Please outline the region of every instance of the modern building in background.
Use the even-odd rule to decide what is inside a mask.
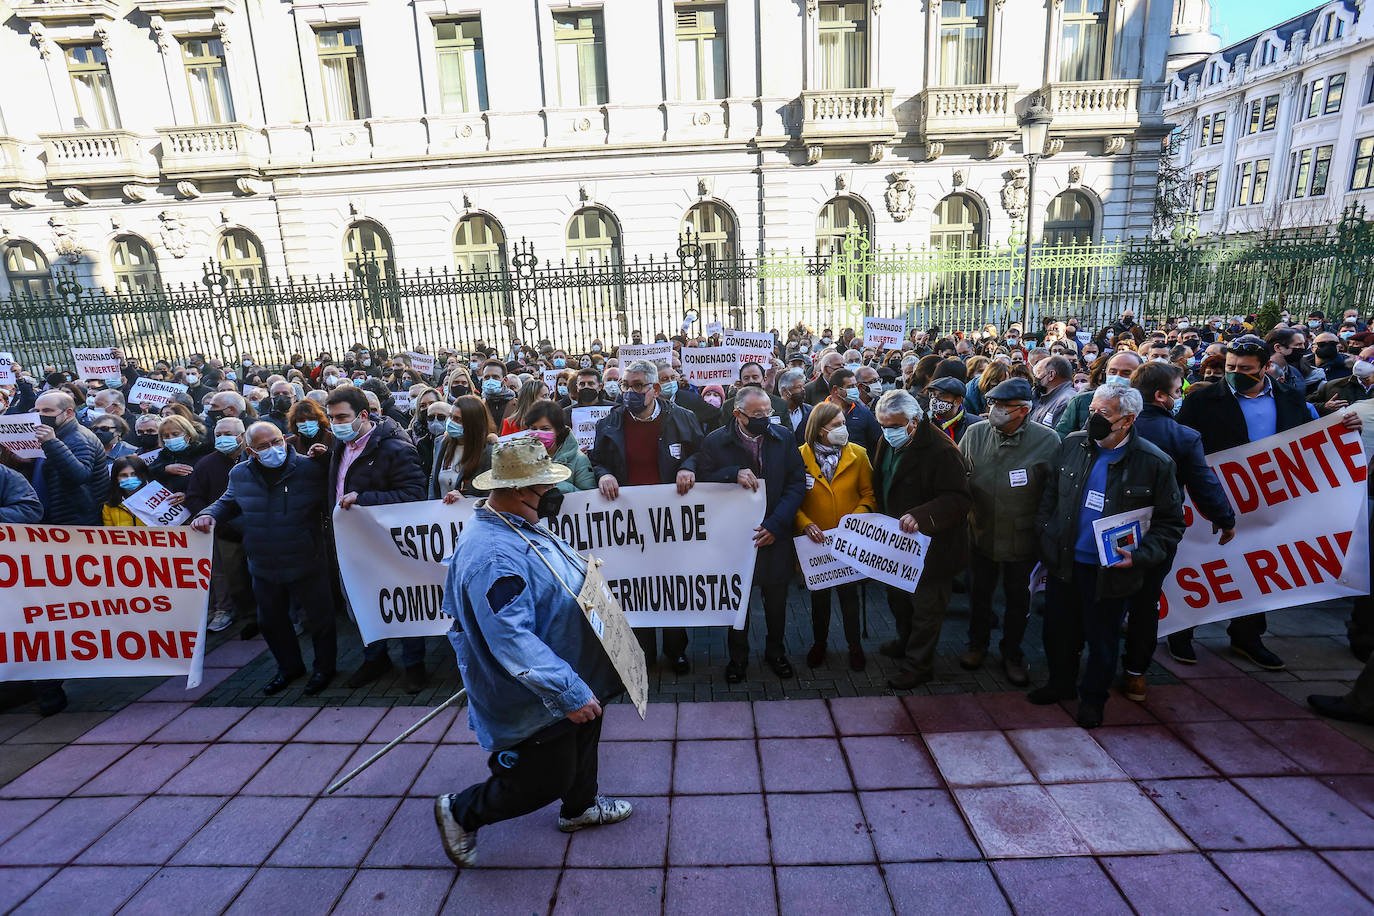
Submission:
[[[529,239],[541,259],[602,262],[671,255],[689,227],[713,254],[831,250],[846,233],[862,228],[872,246],[962,250],[1006,243],[1032,217],[1035,237],[1059,243],[1148,235],[1165,124],[1163,109],[1172,0],[724,0],[715,3],[660,0],[140,0],[0,0],[0,251],[0,293],[47,290],[53,268],[67,266],[87,285],[140,291],[161,282],[199,283],[206,259],[221,261],[232,282],[298,275],[346,275],[365,253],[400,269],[481,269],[505,263],[516,240]],[[1054,117],[1029,202],[1017,119],[1038,96]]]
[[[1359,0],[1333,0],[1233,45],[1199,54],[1211,38],[1208,0],[1180,0],[1170,47],[1172,77],[1165,100],[1165,118],[1177,126],[1168,143],[1176,162],[1186,165],[1193,213],[1200,233],[1241,234],[1333,225],[1350,204],[1374,208],[1374,16]]]

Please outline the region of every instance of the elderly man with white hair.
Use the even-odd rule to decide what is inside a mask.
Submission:
[[[913,592],[888,587],[888,602],[896,624],[897,639],[881,645],[880,652],[901,662],[901,671],[887,682],[893,689],[910,689],[932,680],[935,650],[952,592],[952,580],[968,563],[967,522],[972,502],[969,464],[953,441],[925,418],[920,405],[908,391],[897,389],[884,393],[876,405],[877,421],[883,432],[874,456],[873,486],[877,500],[877,511],[899,520],[903,531],[931,536],[921,580]]]
[[[1119,385],[1103,385],[1094,392],[1085,429],[1073,432],[1059,445],[1056,473],[1050,476],[1035,520],[1041,543],[1041,558],[1048,572],[1044,621],[1044,641],[1049,670],[1049,683],[1027,694],[1033,704],[1050,704],[1079,696],[1078,724],[1085,728],[1099,727],[1118,660],[1120,629],[1131,597],[1142,588],[1148,570],[1167,561],[1185,531],[1182,503],[1173,460],[1133,430],[1144,405],[1140,391]],[[1138,510],[1150,510],[1148,531],[1124,539],[1110,551],[1110,565],[1101,564],[1093,524],[1100,519]],[[1088,654],[1079,680],[1079,657],[1086,641]]]

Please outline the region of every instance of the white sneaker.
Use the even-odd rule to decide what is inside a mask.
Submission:
[[[476,866],[476,854],[477,832],[465,830],[453,815],[451,803],[456,796],[452,794],[444,794],[436,797],[434,807],[434,816],[446,854],[454,864],[461,869]]]
[[[209,619],[207,625],[207,629],[212,632],[220,632],[232,625],[233,621],[232,616],[224,612],[218,612]]]
[[[558,817],[558,829],[563,832],[570,833],[584,828],[620,822],[628,818],[634,812],[630,802],[626,800],[602,796],[597,796],[595,803],[575,818]]]

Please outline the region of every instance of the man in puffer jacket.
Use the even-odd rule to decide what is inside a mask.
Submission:
[[[38,397],[36,407],[41,423],[35,434],[43,451],[43,457],[37,460],[31,480],[44,507],[43,523],[53,525],[99,525],[101,521],[101,506],[109,486],[107,456],[100,441],[91,430],[80,424],[72,397],[64,391],[48,391]]]

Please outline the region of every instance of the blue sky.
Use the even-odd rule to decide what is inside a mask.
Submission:
[[[1222,37],[1223,46],[1239,41],[1282,21],[1321,5],[1322,0],[1212,0],[1214,31]]]

